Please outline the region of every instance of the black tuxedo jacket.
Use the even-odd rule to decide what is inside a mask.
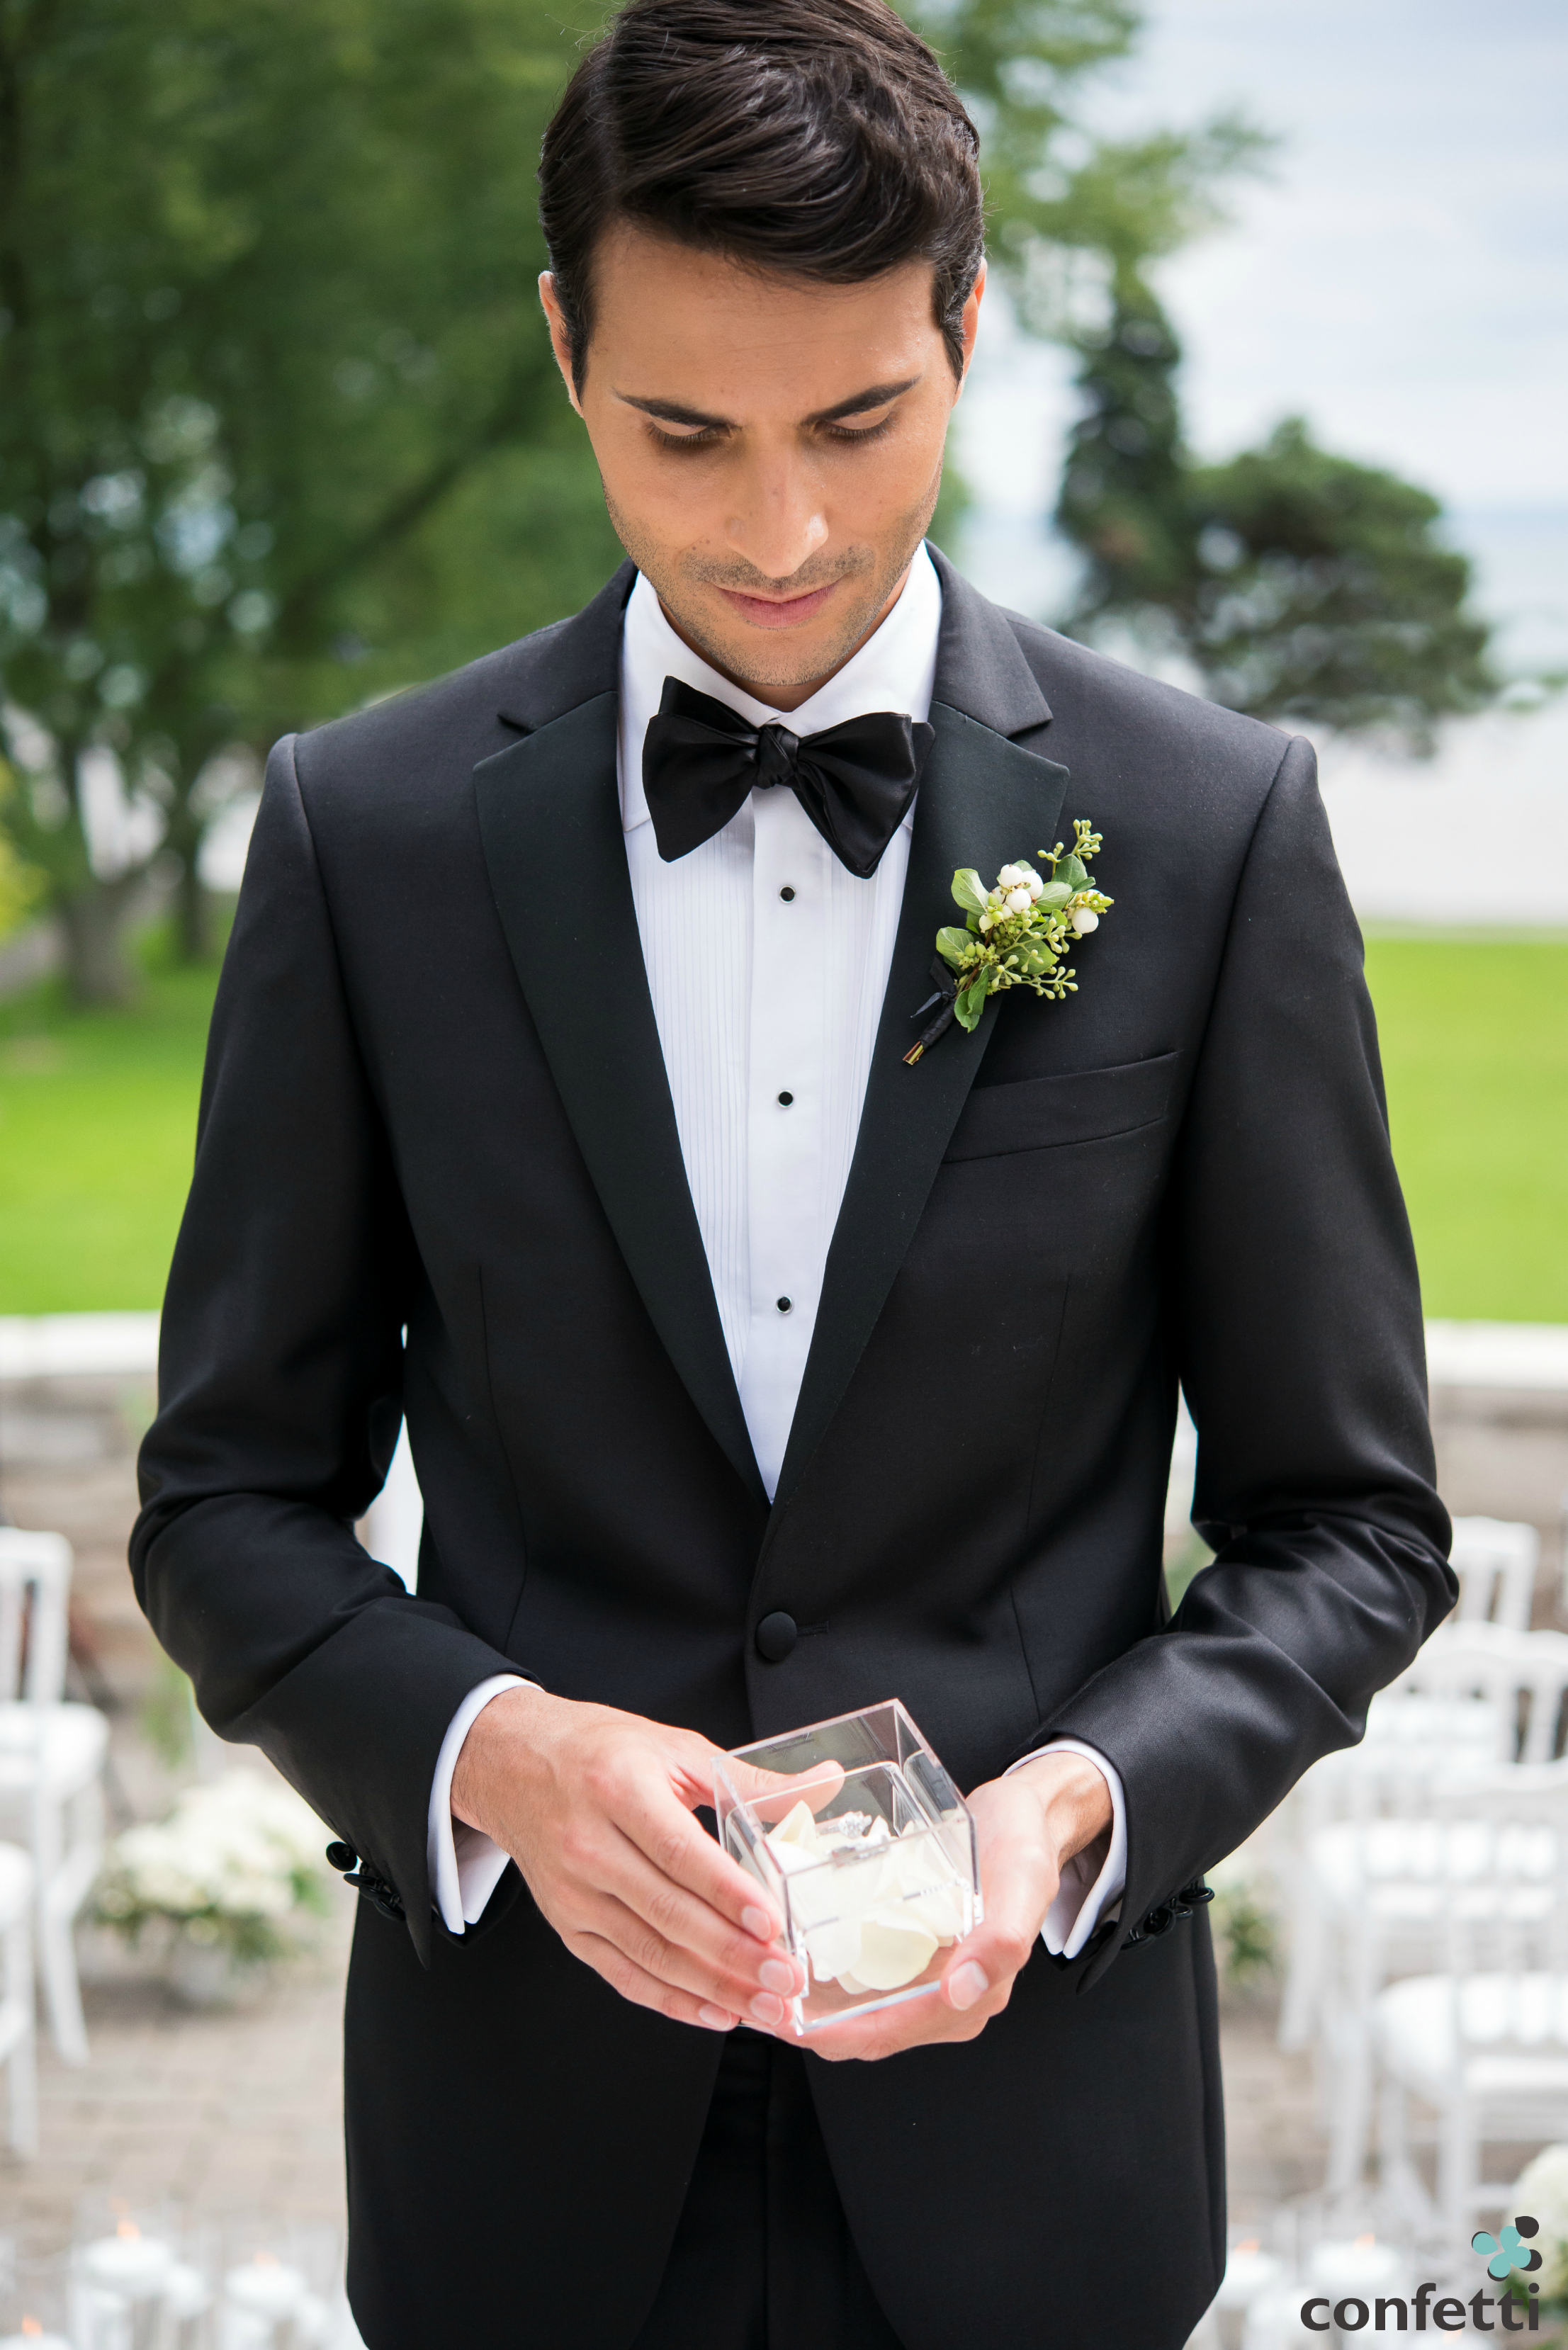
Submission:
[[[626,2350],[656,2289],[703,2120],[721,2043],[622,2003],[563,1950],[512,1871],[477,1929],[456,1940],[432,1919],[424,1862],[428,1796],[441,1737],[466,1690],[500,1669],[737,1742],[898,1694],[966,1786],[1057,1733],[1091,1741],[1122,1773],[1130,1830],[1125,1907],[1074,1967],[1032,1960],[1004,2015],[971,2045],[811,2071],[824,2133],[866,2269],[909,2350],[1179,2345],[1215,2286],[1224,2240],[1211,1955],[1202,1920],[1162,1907],[1246,1835],[1315,1757],[1358,1736],[1366,1705],[1452,1603],[1429,1447],[1416,1267],[1392,1161],[1359,941],[1303,743],[1169,689],[992,606],[943,563],[944,626],[903,911],[860,1129],[785,1464],[770,1509],[752,1455],[688,1190],[639,944],[618,807],[614,752],[624,569],[586,610],[436,685],[280,745],[272,760],[213,1022],[194,1179],[164,1312],[161,1413],[146,1441],[133,1565],[146,1612],[223,1736],[259,1743],[394,1897],[361,1906],[347,2007],[353,2299],[371,2350],[437,2342]],[[1016,992],[905,1066],[954,867],[1033,861],[1083,815],[1106,837],[1096,870],[1116,910],[1075,954],[1080,990],[1058,1004]],[[1179,1378],[1201,1433],[1196,1519],[1218,1557],[1164,1620],[1161,1516]],[[417,1597],[355,1541],[405,1414],[427,1506]],[[782,1661],[759,1654],[753,1627],[783,1610],[799,1632]]]

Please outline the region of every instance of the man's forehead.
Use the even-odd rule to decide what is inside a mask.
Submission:
[[[777,385],[834,365],[848,371],[836,398],[876,378],[914,372],[922,362],[882,365],[877,352],[910,351],[940,336],[933,316],[931,267],[918,260],[855,285],[836,285],[751,265],[623,226],[607,236],[594,273],[594,337],[648,361],[703,371],[710,384],[716,369],[740,380],[755,372],[770,374]]]

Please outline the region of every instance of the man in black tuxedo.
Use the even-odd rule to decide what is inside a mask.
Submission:
[[[629,563],[578,617],[274,754],[214,1019],[193,1188],[174,1263],[133,1564],[148,1616],[223,1736],[261,1745],[332,1826],[362,1892],[346,2011],[351,2297],[369,2345],[700,2350],[1178,2350],[1215,2288],[1225,2245],[1220,2096],[1202,1877],[1334,1746],[1452,1602],[1428,1433],[1417,1275],[1392,1162],[1360,951],[1303,743],[1151,681],[989,604],[923,544],[983,288],[975,135],[940,68],[879,0],[634,0],[579,69],[545,144],[545,308]],[[800,1979],[767,1902],[701,1825],[715,1751],[898,1694],[971,1795],[988,1908],[929,1997],[792,2040],[784,2003]],[[1104,921],[1082,921],[1071,993],[1009,993],[911,1062],[955,868],[1034,866],[1083,817],[1103,837]],[[1196,1521],[1218,1555],[1167,1621],[1160,1529],[1179,1379],[1200,1430]],[[406,1416],[427,1508],[416,1596],[354,1540]]]

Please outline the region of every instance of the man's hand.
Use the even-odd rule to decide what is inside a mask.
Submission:
[[[454,1815],[488,1835],[514,1858],[540,1909],[568,1948],[625,1998],[680,2022],[726,2031],[742,2017],[769,2028],[784,2022],[785,1998],[802,1985],[803,1970],[774,1945],[783,1922],[761,1887],[725,1854],[691,1814],[712,1799],[711,1766],[719,1751],[701,1735],[598,1705],[566,1700],[532,1687],[504,1690],[477,1715],[460,1752],[451,1796]]]
[[[1066,1860],[1107,1839],[1113,1818],[1109,1787],[1102,1773],[1083,1756],[1055,1752],[976,1789],[968,1799],[976,1820],[985,1918],[952,1952],[936,1993],[857,2019],[852,2015],[814,2029],[808,2043],[814,2054],[829,2060],[878,2059],[917,2045],[972,2040],[1008,2003],[1014,1979],[1033,1952]]]

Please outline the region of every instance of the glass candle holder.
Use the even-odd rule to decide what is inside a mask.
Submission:
[[[65,2263],[58,2258],[47,2261],[12,2259],[5,2264],[0,2282],[0,2350],[72,2350],[67,2333],[67,2296]]]
[[[805,1987],[788,2005],[790,2025],[802,2035],[849,2013],[867,2013],[934,1992],[954,1946],[982,1916],[974,1822],[957,1788],[901,1702],[893,1700],[735,1750],[715,1765],[714,1797],[720,1839],[729,1853],[763,1886],[783,1917],[783,1945],[805,1968]]]

